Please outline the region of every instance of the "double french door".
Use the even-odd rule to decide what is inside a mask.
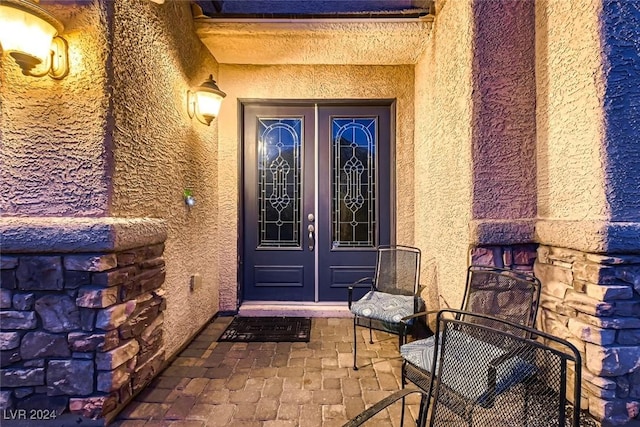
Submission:
[[[391,106],[366,104],[280,104],[246,103],[243,107],[243,135],[242,298],[247,301],[345,301],[347,296],[347,287],[357,279],[374,274],[376,247],[390,243],[392,234],[391,207],[391,171],[392,153],[390,128]]]

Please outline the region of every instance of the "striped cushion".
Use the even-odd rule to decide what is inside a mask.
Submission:
[[[447,331],[446,356],[448,365],[443,382],[460,394],[468,399],[482,404],[489,396],[490,391],[487,390],[487,374],[490,361],[506,353],[505,350],[457,330]],[[525,380],[535,373],[535,367],[520,357],[515,356],[507,359],[498,365],[496,376],[496,389],[494,394],[502,393],[510,387]],[[401,345],[400,352],[405,360],[415,366],[428,372],[432,370],[435,336]],[[477,378],[477,381],[469,381],[468,378]]]
[[[431,337],[410,342],[401,346],[400,349],[401,357],[413,365],[425,371],[430,372],[432,368],[434,348],[435,339],[433,335]]]
[[[351,312],[358,316],[379,320],[388,323],[400,323],[401,319],[414,313],[414,296],[395,295],[376,291],[370,291],[359,300],[351,305]]]

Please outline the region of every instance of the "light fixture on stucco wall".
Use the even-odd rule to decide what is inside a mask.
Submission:
[[[183,194],[184,200],[186,205],[190,208],[194,206],[195,206],[196,202],[195,198],[191,189],[184,189]]]
[[[4,53],[8,53],[21,68],[24,75],[38,77],[43,77],[47,74],[56,79],[61,79],[68,74],[68,46],[66,41],[57,35],[63,31],[63,24],[32,0],[0,0],[0,44]]]
[[[226,94],[221,91],[214,80],[212,75],[209,75],[209,78],[200,85],[187,93],[188,113],[190,118],[196,117],[202,124],[210,125],[211,121],[218,115],[222,101]]]

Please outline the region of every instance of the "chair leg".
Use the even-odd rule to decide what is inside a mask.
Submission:
[[[523,418],[525,420],[524,425],[526,427],[529,425],[529,401],[530,397],[529,390],[530,387],[528,383],[524,386],[525,388],[525,396],[523,408],[524,415]]]
[[[372,334],[371,319],[369,319],[369,333],[370,339],[369,343],[372,344],[373,344]]]
[[[416,425],[419,427],[423,427],[426,426],[427,416],[426,406],[428,403],[426,400],[426,395],[422,394],[420,403],[420,407],[419,411],[418,418],[416,421]]]
[[[401,370],[401,388],[404,389],[407,383],[405,375],[406,365],[406,361],[403,361],[403,362]],[[405,401],[404,397],[402,403],[401,416],[401,420],[400,425],[404,427],[405,407]]]
[[[402,365],[401,368],[401,387],[404,388],[407,383],[406,376],[406,360],[403,359]]]
[[[425,405],[427,404],[424,393],[422,394],[420,404],[418,416],[416,420],[416,427],[422,427],[426,425],[426,411],[424,411]],[[403,360],[401,371],[401,387],[403,390],[408,383],[406,375],[406,368],[407,364],[406,360]],[[404,406],[402,410],[404,412]]]
[[[353,368],[354,370],[358,370],[358,368],[356,364],[357,346],[356,327],[356,317],[354,317],[353,326]]]

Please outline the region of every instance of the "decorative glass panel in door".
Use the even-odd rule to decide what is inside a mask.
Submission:
[[[258,118],[258,202],[259,212],[258,225],[260,229],[258,247],[265,248],[300,247],[301,171],[301,144],[303,140],[303,117],[274,119]]]
[[[391,181],[392,164],[391,160],[390,105],[339,105],[335,106],[320,106],[318,115],[319,125],[318,139],[320,147],[318,151],[319,160],[318,164],[319,190],[318,219],[325,224],[318,223],[318,295],[320,301],[344,301],[347,297],[346,288],[359,279],[373,275],[377,245],[387,245],[392,242]],[[365,293],[370,284],[365,284],[354,293],[358,298]]]
[[[376,190],[375,186],[376,174],[375,159],[377,132],[376,128],[377,118],[335,118],[331,117],[332,136],[332,220],[333,226],[332,243],[333,247],[363,247],[372,248],[376,246]]]
[[[300,301],[313,301],[315,297],[315,254],[307,249],[303,236],[304,216],[314,210],[313,188],[314,172],[313,150],[314,132],[314,107],[254,105],[248,105],[244,107],[243,132],[243,175],[244,179],[243,200],[243,296],[244,300],[273,301],[283,300]]]
[[[287,105],[243,104],[243,137],[242,296],[244,300],[263,301],[345,301],[347,293],[346,288],[355,280],[373,273],[377,244],[389,244],[391,237],[390,186],[390,106],[301,104]]]

